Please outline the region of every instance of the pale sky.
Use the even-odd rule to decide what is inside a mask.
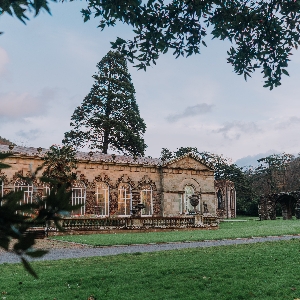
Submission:
[[[206,38],[207,48],[203,47],[200,55],[177,59],[170,53],[160,56],[156,66],[149,67],[147,71],[138,71],[129,64],[129,68],[136,91],[136,100],[139,106],[141,116],[147,124],[147,130],[144,138],[148,146],[146,154],[158,158],[162,147],[174,150],[182,146],[196,147],[201,151],[208,151],[227,156],[243,165],[251,163],[256,159],[276,152],[284,152],[296,154],[300,151],[300,103],[298,96],[300,89],[300,52],[295,51],[288,69],[291,77],[283,77],[282,86],[270,91],[263,87],[263,78],[259,71],[247,82],[233,72],[233,67],[225,61],[230,43]],[[65,132],[69,130],[70,118],[74,110],[88,93],[93,83],[92,75],[97,71],[96,65],[110,49],[110,41],[114,41],[117,36],[125,38],[132,36],[131,28],[121,24],[103,31],[97,28],[97,19],[84,23],[79,10],[85,7],[85,2],[51,3],[52,16],[42,13],[24,25],[16,18],[5,15],[0,18],[0,30],[5,32],[0,38],[0,135],[20,145],[47,148],[54,144],[60,144]]]

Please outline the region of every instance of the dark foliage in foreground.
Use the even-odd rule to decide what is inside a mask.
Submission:
[[[300,37],[300,2],[293,0],[232,0],[228,1],[220,0],[173,0],[169,1],[159,0],[150,0],[146,1],[136,0],[88,0],[86,9],[81,10],[85,22],[94,17],[99,19],[99,28],[104,29],[110,26],[115,26],[119,21],[133,27],[134,37],[127,41],[120,37],[112,43],[112,47],[122,52],[130,62],[135,62],[138,69],[145,69],[157,60],[160,54],[164,54],[170,50],[176,57],[187,56],[200,53],[201,47],[207,46],[205,39],[209,33],[216,39],[230,41],[232,45],[227,52],[228,56],[227,60],[233,67],[235,73],[244,76],[245,80],[259,68],[265,79],[265,87],[272,89],[281,85],[282,74],[289,75],[286,69],[290,60],[291,51],[298,48]],[[50,13],[49,0],[1,0],[0,5],[0,15],[6,12],[11,15],[15,14],[24,24],[28,17],[26,13],[31,10],[36,16],[42,9]]]
[[[12,251],[19,256],[26,270],[37,279],[37,275],[25,257],[40,257],[47,253],[47,251],[33,248],[36,236],[34,231],[29,230],[34,227],[44,227],[52,221],[59,230],[63,230],[60,225],[59,221],[61,220],[62,216],[67,214],[72,210],[78,209],[81,205],[71,206],[71,201],[70,180],[65,182],[52,177],[50,171],[48,176],[41,177],[40,181],[50,186],[50,193],[44,197],[37,196],[32,203],[24,203],[23,198],[23,191],[14,191],[0,197],[0,247],[7,251],[9,250],[12,239],[16,240],[13,246]],[[29,184],[36,178],[38,172],[48,163],[47,159],[44,164],[28,177],[24,177],[20,175],[20,178]],[[0,160],[4,160],[13,154],[8,153],[0,153]],[[0,162],[0,169],[9,168],[9,165]],[[51,156],[51,149],[48,155]]]

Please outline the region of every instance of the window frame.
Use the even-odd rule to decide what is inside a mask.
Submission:
[[[121,183],[118,188],[118,205],[117,214],[120,216],[129,216],[131,215],[132,207],[132,189],[129,183]],[[119,209],[120,204],[124,203],[124,210],[125,214],[120,214],[120,207]],[[128,193],[126,188],[125,187],[126,185],[129,189],[129,193]],[[125,197],[121,197],[123,192],[124,192]],[[129,212],[127,212],[127,208],[129,207]],[[124,199],[124,201],[120,201],[120,199]],[[128,206],[128,202],[129,200],[129,204]],[[129,197],[126,196],[129,195]]]
[[[109,186],[108,184],[104,182],[99,182],[101,183],[97,183],[95,189],[95,207],[102,207],[98,204],[100,203],[99,199],[99,195],[101,195],[101,193],[99,193],[99,189],[100,190],[104,191],[104,214],[99,214],[99,216],[109,216],[110,213],[109,208],[110,201],[109,192]],[[102,188],[105,186],[107,188]]]
[[[33,191],[34,187],[33,184],[28,184],[24,181],[20,179],[19,179],[15,181],[14,186],[14,191],[23,191],[23,198],[20,203],[20,205],[23,204],[32,204],[33,202]],[[28,200],[29,198],[30,202]]]
[[[42,197],[41,197],[43,201],[48,195],[49,197],[50,193],[51,190],[49,185],[44,183],[43,186],[42,193]],[[45,202],[45,204],[45,209],[47,206]]]
[[[72,215],[80,215],[80,216],[85,215],[86,203],[86,187],[84,183],[80,181],[72,184],[71,189],[72,190],[71,201],[72,205],[83,204],[79,209],[80,210],[80,214],[77,213],[77,211],[74,212],[72,209]],[[81,191],[81,195],[79,196],[75,195],[77,191]]]
[[[144,209],[142,209],[141,212],[141,216],[152,216],[153,214],[153,189],[151,185],[147,185],[149,186],[144,186],[140,192],[140,202],[144,204],[145,206],[145,202],[143,200],[143,192],[146,192],[146,196],[149,191],[150,193],[150,214],[145,214],[142,212],[146,210]]]
[[[194,186],[190,184],[187,184],[184,189],[183,202],[183,213],[187,215],[189,214],[189,208],[192,210],[190,210],[191,212],[194,208],[190,203],[188,197],[194,195],[196,190]],[[187,188],[191,188],[193,191],[193,193],[187,193]],[[200,200],[197,208],[200,212]]]

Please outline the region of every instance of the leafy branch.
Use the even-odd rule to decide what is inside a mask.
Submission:
[[[287,68],[293,49],[297,49],[300,42],[300,2],[293,0],[212,0],[173,0],[169,1],[157,0],[142,1],[138,0],[88,0],[86,8],[81,11],[85,23],[93,17],[99,19],[99,28],[103,31],[106,27],[115,26],[119,21],[132,27],[134,38],[129,41],[119,37],[112,43],[112,48],[118,50],[139,69],[145,70],[150,64],[155,64],[160,55],[171,50],[176,58],[180,56],[189,56],[193,54],[200,54],[202,46],[207,46],[206,39],[209,32],[214,39],[231,41],[232,45],[227,52],[228,56],[227,62],[231,64],[236,74],[243,75],[246,81],[259,68],[265,79],[264,86],[271,90],[281,84],[282,75],[289,76]],[[29,19],[25,13],[33,11],[36,17],[41,10],[45,10],[50,13],[48,0],[0,0],[0,14],[7,13],[15,16],[24,23]]]
[[[58,179],[51,177],[51,171],[48,175],[40,178],[41,182],[47,184],[51,187],[49,195],[43,198],[37,195],[32,203],[23,203],[24,191],[13,191],[0,197],[0,247],[9,252],[12,241],[16,241],[13,246],[12,251],[19,256],[24,267],[30,274],[36,278],[38,277],[36,273],[25,257],[31,257],[33,258],[40,257],[46,254],[47,250],[37,249],[33,248],[35,241],[35,233],[29,228],[41,226],[45,227],[51,220],[60,231],[64,230],[60,225],[60,221],[64,215],[68,214],[70,211],[78,209],[81,205],[71,206],[71,200],[70,181],[63,182],[60,177]],[[49,163],[46,159],[43,165],[30,175],[32,176],[24,177],[19,174],[19,178],[29,184],[35,179],[38,172]],[[13,155],[10,153],[0,153],[0,160],[5,159]],[[0,162],[0,169],[9,168],[10,165]],[[51,157],[51,150],[47,155]],[[52,165],[55,163],[52,160]]]

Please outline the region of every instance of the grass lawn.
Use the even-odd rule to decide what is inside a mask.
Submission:
[[[86,299],[93,294],[97,300],[104,299],[154,299],[203,299],[207,300],[226,299],[249,299],[270,300],[295,299],[300,298],[300,241],[296,240],[245,245],[179,250],[148,253],[125,254],[116,256],[31,263],[41,278],[35,280],[26,273],[21,264],[1,264],[0,299],[13,300],[47,300],[61,300]]]
[[[200,230],[180,231],[158,232],[129,233],[107,234],[75,235],[70,235],[54,237],[54,239],[66,241],[70,241],[98,246],[111,245],[142,244],[145,243],[157,243],[183,241],[196,241],[216,239],[225,239],[246,237],[261,236],[287,235],[300,234],[300,220],[282,220],[282,219],[263,221],[257,221],[249,219],[251,220],[243,221],[221,222],[219,230]]]
[[[239,215],[234,219],[232,220],[259,220],[259,217],[247,216],[243,215]],[[230,220],[229,218],[228,220]]]

